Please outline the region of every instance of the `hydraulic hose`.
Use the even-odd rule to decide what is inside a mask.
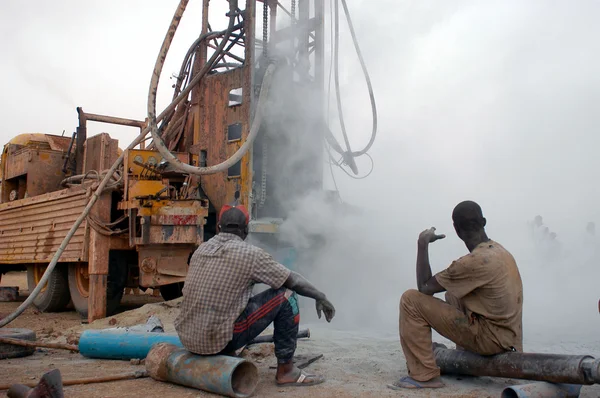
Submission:
[[[227,32],[227,28],[226,30],[211,32],[207,32],[199,36],[190,47],[187,52],[181,67],[180,70],[179,77],[186,73],[186,71],[190,58],[197,47],[203,40],[207,40],[218,37],[223,35]],[[183,82],[179,79],[175,86],[173,101],[180,93],[181,87]],[[192,86],[201,79],[195,79],[187,83],[185,87]],[[168,122],[172,116],[173,112],[163,119],[163,123]],[[147,147],[147,149],[153,149],[155,145],[152,141]],[[242,24],[234,25],[234,29],[238,28],[242,26]],[[205,71],[200,78],[206,73]]]
[[[335,3],[335,29],[334,74],[334,78],[340,124],[348,152],[350,153],[351,157],[357,157],[365,154],[371,147],[375,140],[377,132],[377,112],[372,85],[370,79],[356,36],[350,15],[347,7],[346,0],[333,0]],[[372,112],[372,130],[371,137],[367,145],[359,151],[351,151],[350,145],[345,126],[342,108],[339,84],[339,11],[338,1],[341,1],[355,48],[369,92]]]
[[[219,164],[206,167],[196,167],[179,161],[167,148],[159,134],[155,113],[157,88],[163,65],[171,43],[187,1],[181,0],[165,38],[155,65],[150,85],[148,103],[148,119],[154,145],[168,163],[176,169],[186,173],[200,175],[215,174],[226,170],[236,164],[247,153],[256,137],[261,124],[270,85],[272,81],[275,65],[269,65],[264,76],[257,108],[249,134],[243,145],[230,158]],[[195,85],[193,80],[206,74],[221,54],[234,27],[237,10],[237,0],[229,0],[229,24],[219,46],[208,61],[194,79],[190,82],[190,86]]]
[[[183,163],[173,156],[160,137],[153,137],[156,148],[161,154],[174,168],[185,172],[191,174],[203,175],[214,174],[225,171],[240,161],[252,146],[258,134],[264,115],[270,87],[274,77],[274,73],[276,68],[275,64],[270,64],[266,69],[261,88],[258,100],[257,109],[253,119],[249,134],[240,148],[228,159],[216,165],[205,167],[196,167]]]

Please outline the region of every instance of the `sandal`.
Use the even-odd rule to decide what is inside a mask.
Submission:
[[[325,380],[325,378],[321,376],[307,374],[301,371],[299,375],[295,382],[289,382],[283,383],[277,382],[277,386],[292,386],[296,387],[301,386],[311,386],[323,383]]]
[[[405,376],[397,381],[391,385],[386,385],[391,389],[396,390],[411,389],[434,388],[440,388],[444,387],[443,383],[437,381],[433,382],[431,381],[420,382],[415,380],[408,376]]]

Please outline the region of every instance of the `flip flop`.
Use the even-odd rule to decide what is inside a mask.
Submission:
[[[420,382],[413,379],[408,376],[405,376],[393,384],[388,384],[387,387],[394,390],[416,389],[431,388],[440,388],[444,385],[434,386],[436,387],[425,384],[428,382]]]
[[[320,384],[324,382],[325,378],[321,376],[306,374],[304,372],[300,372],[298,379],[294,382],[283,383],[277,382],[277,385],[281,387],[285,387],[289,386],[293,387],[312,386]],[[311,378],[315,380],[312,382],[305,382],[306,378]]]

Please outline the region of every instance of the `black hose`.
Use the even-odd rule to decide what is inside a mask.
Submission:
[[[163,157],[173,166],[179,169],[185,168],[187,172],[191,172],[197,174],[201,168],[192,168],[191,166],[182,164],[175,156],[171,154],[158,133],[158,127],[156,121],[156,96],[158,83],[164,62],[174,35],[187,4],[188,0],[181,0],[177,10],[174,16],[156,61],[150,86],[148,101],[148,121],[153,140],[153,146],[157,148]],[[237,14],[237,0],[229,0],[229,23],[227,28],[224,33],[219,46],[208,61],[193,79],[190,83],[191,87],[197,84],[210,69],[223,51],[235,26],[235,18]],[[209,168],[203,168],[207,169],[204,173],[209,169],[213,172],[219,172],[220,170]]]
[[[365,154],[371,147],[375,141],[377,130],[377,112],[372,85],[370,79],[356,36],[347,5],[345,0],[335,0],[335,35],[334,58],[334,79],[336,91],[338,112],[340,119],[340,124],[348,152],[353,157],[357,157]],[[341,99],[339,87],[339,67],[338,63],[339,55],[339,14],[338,1],[341,1],[350,31],[355,49],[366,81],[369,93],[373,118],[371,138],[366,146],[359,151],[351,151],[350,145],[346,130],[342,109]]]

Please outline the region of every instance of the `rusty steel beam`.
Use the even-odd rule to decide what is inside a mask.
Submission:
[[[79,118],[79,125],[76,130],[76,136],[75,169],[75,174],[82,174],[83,170],[84,152],[84,144],[87,138],[87,127],[85,114],[81,107],[77,107],[77,110]]]
[[[434,353],[437,365],[443,374],[499,377],[543,381],[555,383],[590,385],[600,383],[600,360],[587,355],[566,355],[510,352],[489,356],[483,356],[472,352],[449,349],[440,344],[435,344]]]
[[[80,117],[80,121],[82,117],[87,121],[91,121],[127,126],[131,127],[144,128],[146,125],[146,121],[142,121],[131,119],[109,116],[97,114],[87,113],[83,111],[81,107],[78,108],[78,110]]]
[[[131,119],[109,116],[97,114],[87,113],[83,111],[82,107],[76,107],[79,117],[79,126],[76,131],[77,136],[76,153],[76,174],[81,174],[83,169],[83,145],[87,137],[87,121],[92,121],[138,128],[142,131],[146,126],[148,121],[142,121]],[[140,145],[142,149],[146,146],[144,141]]]
[[[139,370],[118,375],[113,375],[85,378],[62,380],[59,369],[55,369],[43,375],[42,380],[52,380],[54,386],[60,386],[62,391],[62,386],[70,386],[77,385],[101,383],[126,380],[150,377],[149,376],[146,370]],[[37,387],[44,382],[40,381],[39,383],[33,382],[28,382],[21,384],[0,384],[0,390],[6,390],[11,389],[14,397],[28,396],[42,396],[50,398],[55,398],[51,395],[18,395],[21,394],[31,394],[30,390],[19,386],[33,388]],[[42,392],[47,393],[46,389]]]
[[[54,349],[62,349],[71,351],[76,352],[80,352],[77,346],[69,344],[57,343],[49,343],[38,341],[30,341],[21,339],[6,337],[0,337],[0,343],[26,347],[38,348],[38,347]]]

